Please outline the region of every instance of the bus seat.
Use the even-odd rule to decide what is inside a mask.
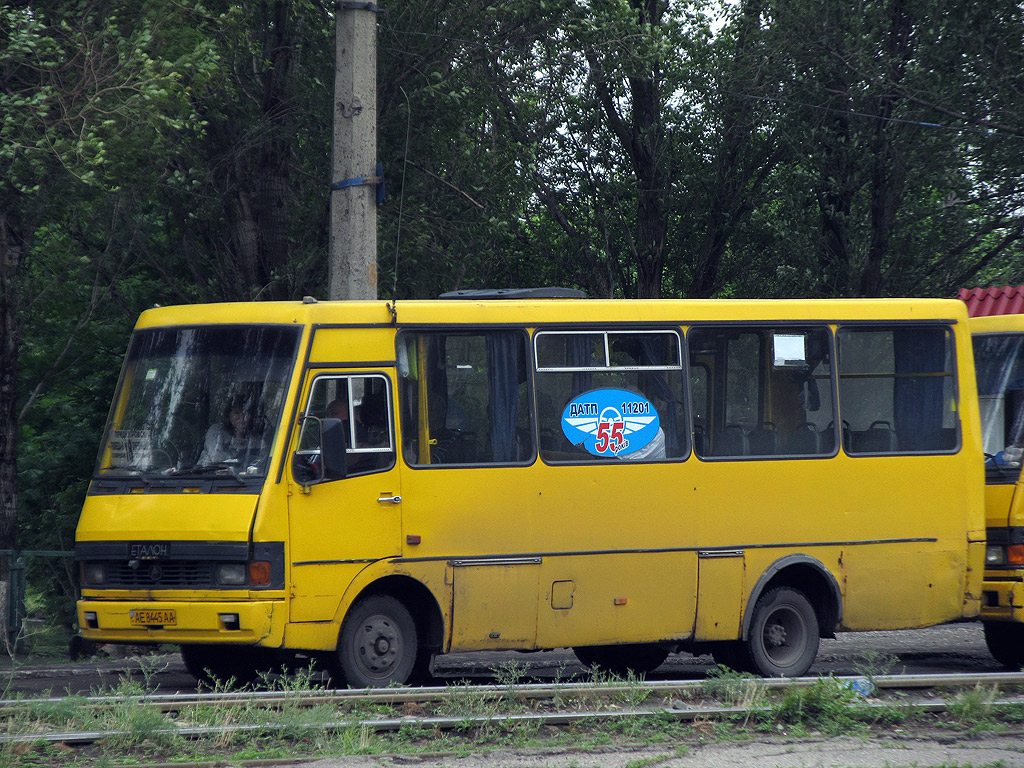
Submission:
[[[792,431],[786,441],[786,453],[796,455],[816,454],[821,453],[821,435],[811,423],[805,423]]]
[[[874,421],[867,430],[853,433],[852,450],[857,453],[887,453],[895,451],[897,447],[896,432],[888,421]]]
[[[727,425],[725,429],[715,433],[712,448],[713,456],[744,456],[750,454],[750,447],[747,435],[741,425]]]
[[[771,422],[766,422],[749,434],[750,455],[778,455],[781,451],[781,438]]]

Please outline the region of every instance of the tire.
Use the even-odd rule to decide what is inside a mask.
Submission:
[[[654,644],[626,644],[609,646],[583,646],[573,647],[573,651],[580,663],[589,668],[606,671],[618,676],[626,676],[630,673],[641,675],[654,671],[664,662],[668,655],[668,651]]]
[[[1002,665],[1015,671],[1020,671],[1024,665],[1024,624],[1008,622],[983,622],[984,633],[986,644],[992,656]]]
[[[749,670],[766,677],[802,677],[814,662],[819,644],[819,626],[813,606],[803,593],[788,587],[778,587],[767,592],[758,599],[754,609],[745,649],[751,664]]]
[[[220,645],[182,645],[181,654],[187,672],[198,680],[199,684],[212,688],[239,688],[247,686],[256,681],[261,671],[269,668],[269,656],[261,653],[262,649]]]
[[[417,628],[410,613],[400,601],[388,595],[375,595],[358,600],[352,607],[342,624],[337,650],[327,661],[328,670],[336,687],[373,688],[408,683],[420,659]]]

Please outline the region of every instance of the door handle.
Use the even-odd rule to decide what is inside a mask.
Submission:
[[[383,496],[377,499],[379,503],[388,503],[397,504],[402,501],[402,497],[399,495],[394,495],[392,496]]]

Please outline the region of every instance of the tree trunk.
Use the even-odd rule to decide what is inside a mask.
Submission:
[[[0,549],[14,549],[17,542],[17,471],[16,456],[17,408],[18,333],[16,328],[17,308],[18,273],[23,254],[23,241],[7,214],[0,210]],[[10,558],[0,556],[0,620],[6,629],[10,595]],[[8,643],[15,639],[4,636]]]

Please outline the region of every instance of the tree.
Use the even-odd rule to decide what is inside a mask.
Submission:
[[[912,0],[880,0],[857,6],[811,0],[805,3],[771,3],[765,5],[764,45],[794,73],[781,90],[760,90],[750,95],[779,104],[778,129],[792,156],[774,175],[775,197],[737,245],[750,253],[742,259],[752,266],[740,279],[741,291],[820,296],[952,295],[963,282],[1019,247],[1021,236],[1020,154],[1012,149],[1019,124],[1020,63],[1022,22],[1020,8],[1007,2],[981,8],[971,3],[954,3],[937,16],[932,5]]]
[[[129,179],[142,186],[147,180],[147,163],[172,147],[176,136],[200,124],[188,101],[186,79],[195,84],[210,76],[215,59],[201,38],[177,32],[174,18],[146,3],[109,8],[100,3],[44,2],[31,5],[0,5],[0,253],[0,425],[0,548],[13,548],[17,542],[18,494],[17,482],[18,376],[22,337],[22,316],[19,306],[24,271],[37,252],[37,235],[45,229],[52,237],[70,211],[81,211],[100,194],[130,204],[131,192],[125,187],[126,169],[133,169]],[[116,279],[107,261],[101,271],[108,286]],[[77,258],[73,238],[65,258]],[[188,17],[189,9],[178,5],[178,12]]]

